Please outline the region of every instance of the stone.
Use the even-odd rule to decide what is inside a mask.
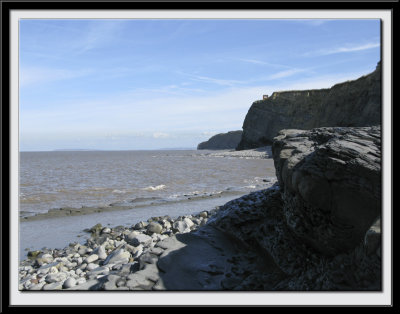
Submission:
[[[65,280],[67,277],[68,276],[64,273],[58,273],[54,274],[48,274],[45,278],[46,283],[50,283],[59,282]]]
[[[154,233],[159,234],[161,233],[163,229],[162,225],[156,222],[150,222],[148,226],[147,227],[147,231],[149,234],[153,234]]]
[[[99,246],[96,253],[97,254],[99,259],[101,260],[105,260],[107,258],[107,254],[103,245],[101,246]]]
[[[85,259],[85,263],[88,263],[89,264],[93,262],[98,260],[99,258],[100,257],[96,254],[92,254],[90,255]]]
[[[164,229],[168,230],[169,229],[172,227],[171,223],[167,220],[163,220],[163,225]]]
[[[144,221],[142,221],[137,223],[136,223],[133,228],[135,230],[139,230],[143,229],[147,227],[148,223]]]
[[[190,232],[190,228],[185,221],[175,221],[172,226],[172,230],[175,232],[183,233]]]
[[[67,289],[73,287],[77,284],[76,279],[75,279],[71,277],[69,277],[69,278],[65,280],[62,287],[65,289]]]
[[[208,217],[208,215],[207,211],[203,211],[199,213],[199,217],[206,218]]]
[[[85,269],[88,271],[91,271],[97,268],[99,265],[98,265],[94,263],[91,263],[87,264],[87,265]]]
[[[97,267],[91,270],[87,273],[87,277],[90,279],[97,278],[97,276],[102,275],[106,275],[110,272],[108,267],[104,266],[100,266],[100,268],[97,264]]]
[[[142,246],[147,246],[152,242],[152,238],[150,236],[140,233],[133,233],[132,231],[132,233],[128,235],[125,239],[125,241],[131,245],[135,246],[144,245]]]
[[[132,246],[128,244],[125,247],[126,250],[131,253],[132,257],[135,258],[139,257],[142,253],[144,249],[143,245],[141,244],[135,247],[136,246]]]
[[[63,284],[60,282],[52,282],[54,283],[50,283],[43,285],[42,290],[62,290]]]
[[[380,255],[381,239],[381,222],[379,217],[372,225],[366,233],[364,239],[364,247],[366,251],[366,254],[369,255],[373,253],[376,253],[379,257]]]
[[[107,234],[111,233],[111,229],[107,227],[105,227],[101,230],[101,234]]]
[[[125,263],[129,262],[129,258],[131,257],[130,253],[126,251],[122,248],[118,248],[113,251],[113,252],[109,254],[105,261],[104,260],[103,265],[112,264],[116,264]]]
[[[143,269],[145,266],[145,264],[155,264],[158,260],[158,259],[157,255],[152,254],[149,252],[145,252],[147,253],[142,254],[139,259],[140,267],[140,269]]]
[[[186,218],[183,219],[183,220],[186,224],[189,229],[193,227],[194,225],[193,221],[190,219],[186,217]]]

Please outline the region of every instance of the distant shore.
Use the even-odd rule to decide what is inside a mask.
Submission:
[[[219,157],[228,157],[226,158],[232,157],[236,158],[255,159],[267,159],[272,158],[272,153],[271,146],[265,146],[257,148],[253,149],[243,150],[236,151],[238,150],[208,150],[208,152],[204,154],[208,156]]]

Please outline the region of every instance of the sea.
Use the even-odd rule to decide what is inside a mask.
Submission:
[[[210,210],[240,196],[269,187],[275,181],[275,172],[272,159],[233,155],[226,150],[223,154],[205,150],[150,150],[148,151],[61,151],[39,152],[20,152],[19,179],[19,236],[20,258],[24,258],[27,251],[43,248],[63,248],[73,242],[84,242],[88,236],[83,230],[91,227],[97,223],[113,226],[121,225],[128,226],[155,216],[167,215],[174,217],[199,213],[204,210]],[[23,217],[44,213],[55,208],[70,207],[77,208],[111,206],[127,206],[128,210],[104,212],[80,216],[52,218],[32,221],[23,221]]]

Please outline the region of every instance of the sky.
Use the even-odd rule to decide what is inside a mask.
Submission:
[[[137,150],[146,149],[193,148],[215,134],[242,129],[244,119],[252,103],[266,94],[270,95],[275,91],[328,88],[337,83],[356,79],[373,71],[380,59],[380,21],[376,19],[290,19],[124,19],[24,19],[20,21],[19,44],[19,151],[44,151],[60,149]]]

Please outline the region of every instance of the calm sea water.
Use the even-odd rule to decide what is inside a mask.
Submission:
[[[127,204],[132,201],[144,203],[148,200],[158,200],[161,204],[163,201],[184,199],[191,195],[195,196],[219,193],[226,191],[248,192],[261,189],[265,184],[264,180],[270,176],[274,176],[274,171],[267,159],[252,159],[221,157],[215,157],[204,151],[189,150],[183,151],[65,151],[43,152],[20,152],[20,213],[24,215],[30,215],[40,212],[46,212],[52,208],[69,207],[80,208],[84,206],[105,206],[112,203]]]

